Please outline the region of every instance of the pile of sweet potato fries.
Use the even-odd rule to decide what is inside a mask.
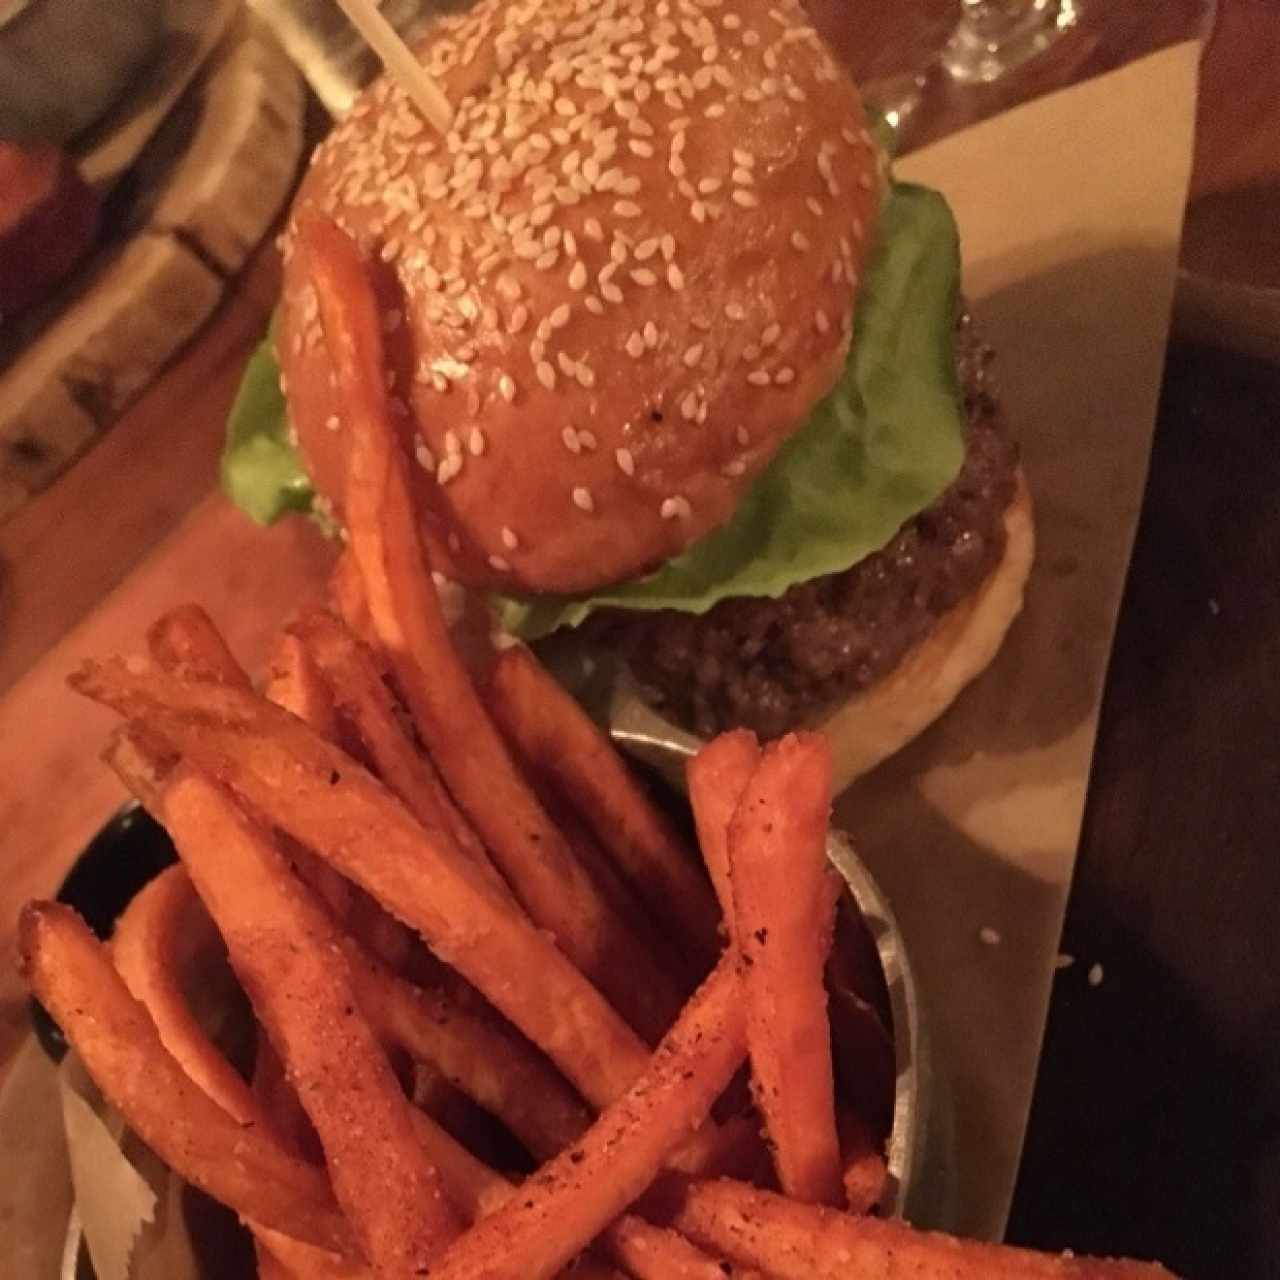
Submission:
[[[408,494],[405,462],[387,413],[378,322],[359,255],[334,226],[314,222],[303,235],[346,410],[351,456],[344,514],[350,538],[324,603],[305,608],[281,635],[261,694],[198,608],[179,608],[151,628],[150,657],[87,662],[71,683],[124,717],[106,759],[172,837],[181,860],[135,897],[106,949],[66,907],[30,904],[20,927],[26,977],[125,1121],[181,1176],[236,1211],[254,1235],[263,1277],[471,1278],[628,1275],[641,1280],[844,1277],[1156,1276],[1159,1267],[1045,1256],[923,1233],[871,1213],[884,1188],[883,1125],[849,1107],[834,1082],[826,987],[838,888],[824,858],[831,790],[826,749],[817,736],[793,735],[762,750],[749,733],[726,734],[690,766],[690,795],[706,873],[597,729],[524,649],[506,649],[481,673],[460,658],[444,620]],[[261,1032],[251,1079],[236,1069],[206,1035],[188,1007],[178,955],[223,946]]]

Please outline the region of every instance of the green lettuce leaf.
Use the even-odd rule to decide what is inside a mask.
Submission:
[[[936,498],[955,476],[963,459],[963,415],[952,353],[960,269],[956,227],[943,197],[925,187],[893,183],[881,208],[875,244],[860,287],[852,350],[843,377],[761,476],[730,522],[645,578],[585,596],[494,597],[501,621],[512,632],[531,640],[564,626],[577,626],[597,608],[678,609],[700,613],[732,595],[777,596],[800,581],[844,570],[884,545],[904,523]],[[230,416],[220,473],[225,493],[256,521],[269,523],[289,511],[309,512],[314,494],[291,438],[270,334],[249,363]]]
[[[731,596],[778,596],[799,582],[846,569],[885,545],[904,523],[933,501],[956,476],[964,456],[964,418],[952,347],[961,275],[955,222],[942,196],[922,186],[893,183],[881,208],[876,241],[860,287],[851,354],[842,378],[759,478],[730,521],[645,578],[583,596],[499,597],[496,602],[503,627],[530,640],[564,626],[576,626],[599,607],[702,612]]]
[[[274,352],[274,338],[269,332],[249,361],[228,419],[226,437],[220,463],[220,484],[229,498],[259,524],[269,524],[288,512],[309,512],[315,494],[291,439],[285,402],[279,386],[280,370]]]

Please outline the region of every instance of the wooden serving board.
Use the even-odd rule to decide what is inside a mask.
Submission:
[[[119,237],[98,253],[43,315],[5,344],[15,346],[35,328],[39,330],[7,359],[0,353],[0,521],[45,488],[106,430],[211,315],[250,253],[272,223],[294,183],[303,143],[304,92],[300,77],[263,24],[242,9],[200,75],[166,118],[129,171],[130,199]]]

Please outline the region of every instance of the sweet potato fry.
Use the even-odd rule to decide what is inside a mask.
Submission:
[[[259,1280],[372,1280],[373,1272],[362,1262],[308,1245],[277,1232],[255,1226],[253,1232]]]
[[[437,1173],[411,1135],[410,1105],[368,1024],[360,1014],[338,935],[324,910],[292,872],[268,834],[241,814],[225,789],[192,770],[181,768],[165,785],[156,814],[169,830],[193,882],[227,942],[230,960],[288,1071],[324,1149],[335,1192],[376,1272],[390,1275],[412,1274],[462,1227],[445,1196]]]
[[[1156,1264],[1091,1259],[1038,1253],[1012,1247],[964,1241],[946,1235],[917,1231],[903,1222],[856,1215],[798,1202],[733,1180],[690,1180],[668,1175],[644,1199],[645,1208],[704,1248],[720,1252],[732,1262],[757,1267],[778,1280],[1170,1280],[1170,1273]]]
[[[626,920],[602,899],[521,774],[482,704],[445,625],[407,485],[406,462],[390,421],[384,380],[381,330],[371,284],[357,247],[336,224],[316,216],[299,225],[298,244],[318,296],[320,315],[336,374],[349,439],[344,509],[353,557],[359,566],[373,626],[423,741],[437,763],[454,798],[476,828],[501,873],[536,925],[551,932],[560,948],[642,1035],[656,1041],[682,1003],[680,989],[647,951]]]
[[[700,750],[687,766],[686,777],[700,846],[723,916],[728,937],[734,937],[734,910],[728,851],[728,828],[739,801],[760,759],[760,748],[755,735],[747,729],[737,729],[720,735]]]
[[[728,1268],[724,1261],[707,1253],[673,1230],[657,1226],[632,1213],[617,1220],[609,1229],[604,1238],[611,1256],[622,1265],[635,1280],[725,1280],[728,1275],[734,1280],[767,1280],[761,1273],[752,1268],[738,1267]]]
[[[764,1117],[782,1190],[795,1199],[832,1205],[842,1203],[840,1155],[836,1127],[833,1069],[824,972],[830,941],[833,904],[827,882],[826,844],[831,802],[830,748],[818,734],[791,734],[767,746],[730,823],[728,845],[737,944],[743,958],[749,1051],[756,1098]]]
[[[312,657],[299,637],[287,629],[276,635],[268,663],[268,672],[264,692],[268,699],[299,717],[324,737],[335,742],[341,742],[341,730],[332,694],[327,682],[323,680]]]
[[[85,664],[72,678],[73,687],[148,727],[203,770],[223,781],[266,819],[332,863],[421,933],[427,944],[465,976],[560,1068],[587,1101],[601,1107],[620,1095],[643,1070],[649,1056],[645,1046],[552,942],[499,895],[443,830],[423,828],[383,785],[351,758],[291,716],[256,696],[214,684],[185,683],[161,672],[141,670],[119,659]]]
[[[344,549],[335,564],[328,583],[328,597],[336,615],[344,622],[348,629],[366,645],[376,661],[383,664],[384,656],[378,647],[378,637],[373,627],[360,569],[349,549]]]
[[[116,923],[110,946],[112,961],[133,997],[145,1006],[155,1024],[161,1041],[195,1083],[239,1123],[270,1128],[270,1121],[244,1079],[208,1037],[192,1013],[182,986],[182,976],[190,956],[224,949],[221,939],[195,892],[185,869],[179,864],[167,868],[138,892]]]
[[[868,1124],[852,1111],[841,1110],[838,1120],[842,1169],[841,1179],[844,1192],[845,1207],[852,1213],[867,1213],[876,1207],[884,1194],[888,1178],[888,1172],[884,1151]]]
[[[657,921],[672,921],[700,959],[708,961],[719,952],[718,914],[713,894],[688,850],[650,800],[605,735],[525,647],[509,647],[497,660],[488,675],[486,703],[500,728],[526,762],[546,777],[574,806]]]
[[[378,775],[420,820],[433,825],[443,825],[463,851],[494,877],[494,882],[506,892],[506,886],[494,870],[482,842],[447,793],[431,761],[407,737],[397,715],[397,706],[368,649],[340,622],[325,610],[315,608],[303,611],[291,624],[288,632],[302,644],[327,686],[334,702],[360,738],[366,755]]]
[[[605,1111],[581,1140],[522,1184],[519,1194],[452,1244],[432,1266],[431,1275],[439,1280],[483,1277],[487,1280],[536,1280],[553,1275],[644,1191],[664,1162],[702,1121],[745,1055],[745,1031],[736,953],[728,953],[691,1000],[657,1049],[649,1066],[622,1097]]]
[[[192,603],[176,607],[165,614],[150,627],[147,633],[148,647],[156,661],[166,670],[188,678],[216,680],[246,689],[251,688],[251,681],[205,610],[197,604]]]
[[[24,980],[72,1042],[93,1079],[135,1132],[183,1178],[248,1218],[301,1240],[346,1253],[355,1247],[350,1229],[339,1212],[323,1172],[291,1155],[265,1131],[242,1126],[198,1088],[162,1044],[144,1007],[131,996],[100,943],[70,908],[52,903],[29,904],[20,916],[18,944]]]
[[[590,1124],[590,1113],[546,1059],[524,1039],[492,1015],[464,1007],[445,990],[415,985],[392,975],[352,945],[346,949],[358,1002],[380,1037],[438,1068],[449,1082],[501,1120],[534,1156],[545,1160],[571,1144]]]

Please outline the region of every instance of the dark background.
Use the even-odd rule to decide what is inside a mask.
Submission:
[[[1058,975],[1009,1239],[1040,1246],[1158,1258],[1185,1277],[1280,1277],[1280,366],[1176,343],[1169,350],[1148,486],[1108,676],[1080,853],[1061,948],[1078,962]],[[1100,986],[1087,982],[1094,961],[1104,968]]]

